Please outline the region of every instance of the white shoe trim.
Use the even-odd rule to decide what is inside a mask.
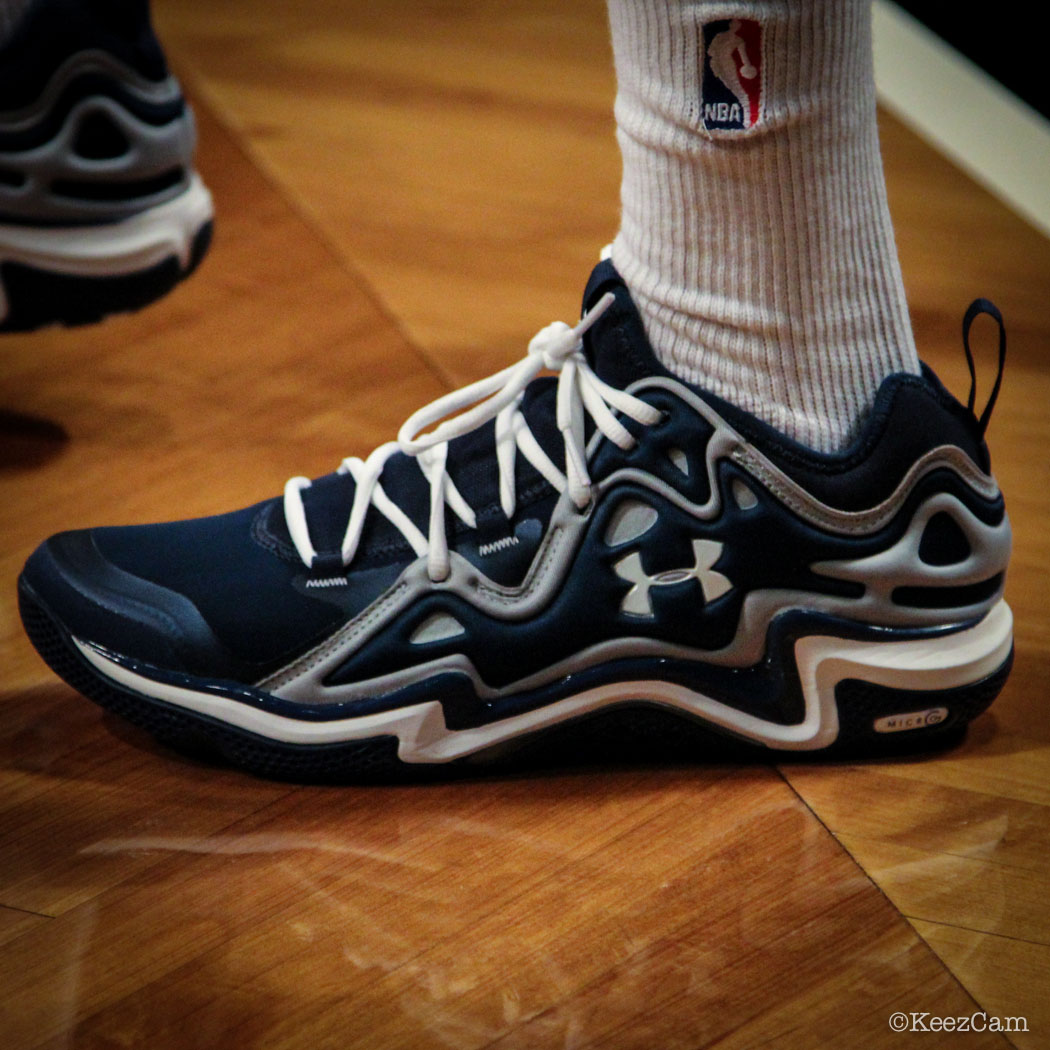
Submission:
[[[66,226],[58,227],[0,224],[0,263],[17,263],[48,272],[87,277],[121,276],[139,272],[175,257],[184,271],[190,266],[194,241],[200,231],[213,218],[213,204],[210,192],[195,172],[187,189],[175,198],[116,223],[87,226]],[[7,316],[7,301],[0,281],[0,322]]]
[[[624,701],[646,701],[675,708],[774,749],[803,750],[823,748],[836,740],[839,725],[834,686],[848,678],[909,690],[939,690],[975,683],[989,676],[1007,660],[1012,643],[1012,612],[1003,600],[981,621],[970,629],[944,637],[893,642],[851,641],[817,634],[799,639],[794,648],[804,695],[805,716],[799,724],[783,725],[760,719],[679,685],[656,681],[628,681],[591,689],[537,709],[469,730],[448,730],[440,702],[432,701],[386,712],[321,722],[301,720],[259,709],[219,695],[158,682],[127,669],[87,643],[73,639],[80,652],[98,672],[123,687],[272,740],[293,745],[325,745],[385,735],[398,737],[398,758],[407,763],[435,763],[453,760],[514,738]]]

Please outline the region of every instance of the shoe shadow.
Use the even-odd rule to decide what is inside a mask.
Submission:
[[[61,454],[69,442],[69,435],[63,426],[49,420],[13,411],[0,409],[0,472],[27,470],[42,466]]]

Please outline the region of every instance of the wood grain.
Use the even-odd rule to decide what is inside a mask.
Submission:
[[[89,705],[47,672],[20,633],[11,585],[0,592],[0,1044],[13,1050],[64,1048],[587,1047],[622,1048],[1035,1047],[1050,1045],[1046,1007],[1050,775],[1050,623],[1044,609],[1050,555],[1047,439],[1050,244],[893,120],[882,119],[884,152],[906,283],[922,353],[957,391],[967,389],[957,330],[964,305],[978,293],[996,298],[1010,325],[1011,362],[990,437],[1016,532],[1008,595],[1017,615],[1017,667],[1004,695],[956,752],[911,762],[810,765],[582,761],[418,786],[321,789],[274,784],[176,757]],[[220,208],[216,246],[199,274],[160,305],[97,327],[6,338],[0,348],[0,571],[10,584],[36,542],[60,528],[214,513],[274,494],[290,474],[318,474],[390,437],[407,413],[444,390],[508,364],[543,323],[575,315],[583,279],[617,226],[619,165],[610,108],[614,90],[603,4],[478,0],[407,3],[164,0],[155,9],[170,57],[194,97],[201,131],[200,165]],[[1029,1034],[891,1033],[894,1010],[957,1014],[1028,1014]],[[992,352],[982,343],[985,385]]]
[[[913,925],[928,944],[982,1003],[992,1017],[1020,1016],[1026,1018],[1028,1031],[1019,1029],[1008,1036],[1011,1042],[1023,1050],[1038,1050],[1046,1045],[1046,1032],[1050,1030],[1050,1006],[1045,993],[1050,984],[1050,949],[1045,945],[988,936],[979,932],[914,919]]]

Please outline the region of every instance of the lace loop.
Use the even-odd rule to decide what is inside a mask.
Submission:
[[[445,520],[446,506],[469,528],[476,528],[476,516],[447,473],[448,442],[495,419],[495,447],[501,507],[509,520],[516,508],[515,464],[518,451],[558,492],[565,492],[580,511],[591,501],[591,482],[586,462],[585,417],[589,414],[598,430],[621,449],[631,449],[636,440],[613,413],[613,409],[648,426],[660,420],[662,413],[645,402],[602,381],[584,357],[582,336],[616,300],[607,292],[574,328],[557,321],[533,336],[525,359],[489,377],[443,396],[412,414],[399,430],[398,439],[376,448],[366,460],[347,458],[339,468],[355,480],[354,499],[341,549],[343,566],[349,566],[357,552],[369,507],[375,507],[404,537],[418,557],[426,556],[428,574],[435,583],[448,578],[451,566]],[[537,441],[520,409],[526,386],[544,369],[557,373],[556,420],[565,450],[564,472],[557,467]],[[387,460],[398,451],[415,458],[430,487],[428,530],[426,536],[383,490],[379,480]],[[301,494],[311,481],[297,476],[285,485],[284,510],[290,536],[303,563],[310,567],[318,557],[310,538]]]

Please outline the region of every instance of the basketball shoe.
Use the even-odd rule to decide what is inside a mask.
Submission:
[[[1002,596],[1011,532],[983,438],[992,403],[979,420],[929,372],[886,379],[861,439],[841,455],[815,454],[731,405],[674,377],[655,360],[629,292],[610,261],[603,261],[591,276],[579,325],[554,324],[535,336],[523,361],[413,414],[394,441],[318,480],[291,479],[282,496],[227,515],[177,523],[66,532],[47,540],[29,559],[20,580],[22,620],[37,649],[56,672],[88,697],[177,746],[208,749],[255,772],[302,779],[341,778],[406,764],[449,763],[578,720],[630,710],[670,721],[685,719],[774,752],[840,749],[878,754],[904,737],[932,745],[982,712],[1004,683],[1012,657],[1012,619]],[[981,300],[968,313],[966,330],[979,311],[998,312]]]
[[[147,0],[33,0],[0,44],[0,330],[26,330],[50,323],[85,323],[115,312],[137,309],[163,295],[192,271],[207,249],[212,223],[212,199],[192,166],[195,138],[194,120],[151,27]]]

